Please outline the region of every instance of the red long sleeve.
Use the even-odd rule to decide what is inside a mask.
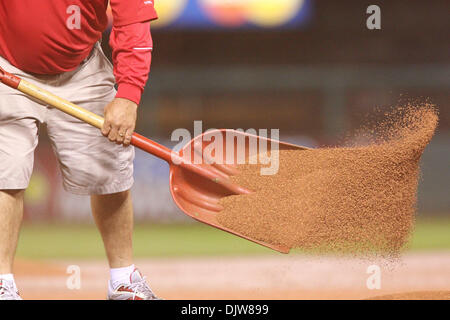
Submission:
[[[143,90],[147,81],[150,69],[152,48],[153,44],[150,29],[150,21],[158,18],[154,6],[154,1],[132,0],[110,0],[113,17],[113,26],[110,38],[110,45],[113,51],[112,55],[114,67],[114,73],[118,87],[118,91],[116,97],[125,98],[135,102],[139,104]]]
[[[123,26],[113,26],[110,38],[110,45],[113,50],[112,56],[114,67],[114,73],[118,87],[118,91],[116,97],[121,98],[126,98],[139,104],[143,90],[147,81],[151,63],[151,56],[153,44],[150,29],[150,22],[143,22],[141,23],[135,23]]]

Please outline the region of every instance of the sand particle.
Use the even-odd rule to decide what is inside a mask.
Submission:
[[[419,169],[419,161],[424,149],[431,139],[438,123],[437,111],[430,104],[400,106],[385,115],[385,119],[378,123],[375,131],[367,129],[366,145],[346,147],[322,148],[299,151],[280,151],[280,171],[274,176],[260,176],[259,165],[240,165],[241,174],[233,177],[233,181],[254,191],[250,194],[226,197],[220,201],[224,209],[218,215],[218,221],[223,225],[241,233],[266,242],[321,252],[327,251],[358,254],[373,254],[387,256],[397,256],[405,246],[413,229],[416,206]]]

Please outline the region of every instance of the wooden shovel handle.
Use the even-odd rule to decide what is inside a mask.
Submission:
[[[7,85],[41,101],[89,124],[100,129],[103,128],[104,118],[54,94],[35,85],[27,81],[5,71],[0,66],[0,81]],[[131,140],[131,144],[148,152],[172,164],[172,156],[176,156],[178,155],[173,155],[171,150],[141,135],[134,133]]]
[[[48,104],[49,105],[58,109],[91,125],[100,129],[103,127],[104,119],[100,116],[74,104],[45,90],[34,85],[27,81],[22,79],[18,85],[17,89],[24,93],[37,99]]]

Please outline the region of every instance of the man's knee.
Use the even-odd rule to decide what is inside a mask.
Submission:
[[[3,190],[0,190],[0,196],[4,195],[5,196],[14,198],[18,200],[23,199],[25,191],[25,189],[7,189]],[[1,200],[1,196],[0,198]]]
[[[124,200],[130,197],[131,196],[131,192],[130,189],[127,190],[115,193],[106,194],[98,195],[93,195],[90,197],[94,199],[98,199],[102,200],[105,199],[105,200],[109,199],[120,200]]]

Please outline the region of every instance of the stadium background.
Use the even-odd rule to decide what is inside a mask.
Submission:
[[[169,146],[176,145],[170,139],[172,131],[178,128],[186,128],[193,132],[193,120],[203,120],[203,128],[280,128],[280,139],[312,147],[338,144],[344,136],[364,123],[365,117],[375,107],[386,108],[405,98],[426,98],[437,105],[440,111],[440,124],[437,134],[423,156],[418,208],[418,224],[410,250],[446,250],[447,258],[450,247],[450,172],[448,167],[450,156],[450,67],[448,1],[377,1],[382,13],[382,30],[366,29],[366,9],[371,3],[365,1],[297,0],[235,0],[231,1],[207,0],[160,0],[155,3],[161,20],[152,24],[154,44],[152,70],[139,110],[137,131]],[[21,261],[49,259],[96,259],[104,257],[99,237],[96,233],[90,213],[88,198],[71,195],[62,189],[58,166],[43,128],[36,156],[34,174],[26,196],[25,221],[18,252]],[[135,165],[136,184],[133,188],[136,219],[135,251],[138,258],[222,255],[271,254],[267,250],[199,224],[184,216],[172,202],[168,186],[168,167],[164,162],[137,150]],[[105,52],[110,57],[107,32],[102,42]]]

